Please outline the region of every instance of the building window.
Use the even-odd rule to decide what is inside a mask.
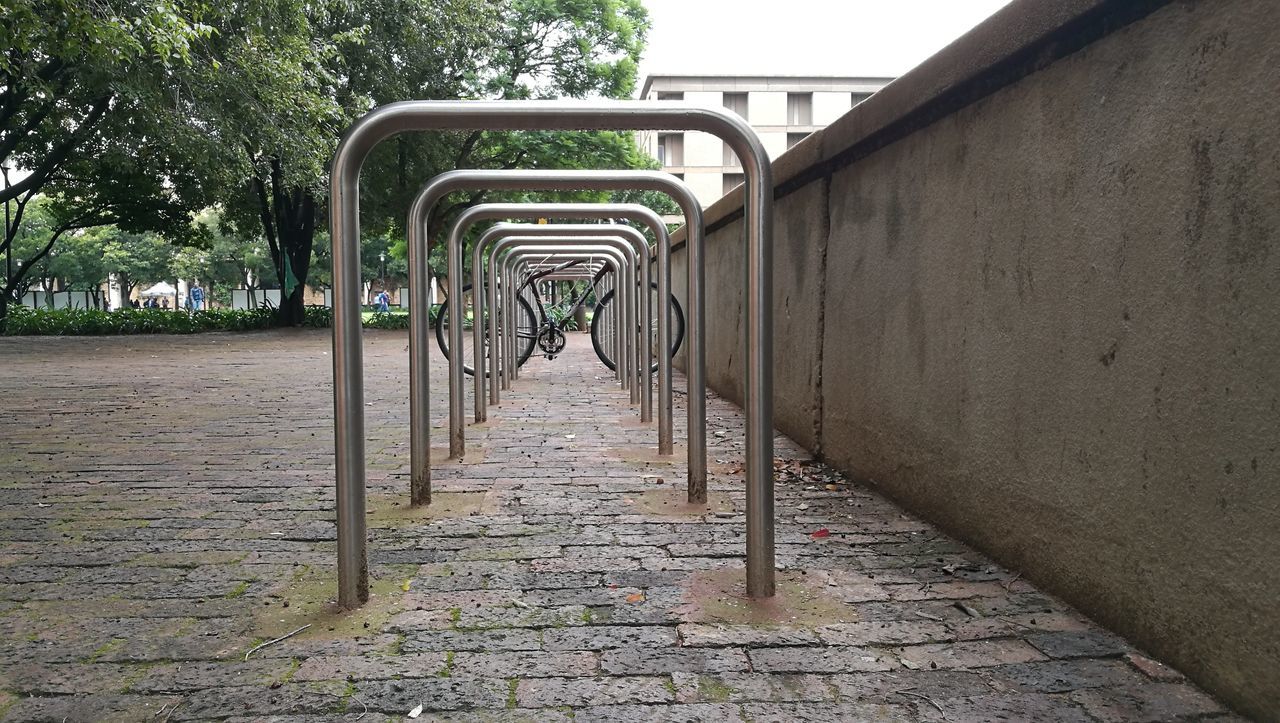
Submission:
[[[745,120],[748,119],[748,94],[744,92],[727,92],[723,94],[723,104],[725,108],[737,114]]]
[[[723,147],[722,165],[726,167],[741,167],[741,163],[736,154],[728,144],[724,142]]]
[[[684,101],[683,92],[664,92],[658,91],[656,99],[660,101]]]
[[[872,95],[871,93],[853,92],[851,95],[851,107],[857,106],[859,104],[864,101]]]
[[[790,149],[805,139],[810,134],[806,132],[800,132],[796,133],[787,133],[787,148]]]
[[[745,182],[745,176],[741,173],[725,173],[723,176],[723,183],[722,194],[728,194],[732,189]]]
[[[683,155],[683,134],[679,133],[659,134],[658,139],[657,154],[660,164],[665,167],[684,166]]]
[[[812,126],[812,93],[787,93],[788,124],[794,126]]]

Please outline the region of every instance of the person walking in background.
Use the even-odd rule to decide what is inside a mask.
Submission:
[[[193,286],[189,292],[189,297],[192,311],[199,311],[203,309],[203,305],[205,298],[205,294],[203,289],[197,284]]]
[[[389,306],[390,296],[384,288],[376,297],[376,300],[379,312],[385,313],[389,311]]]

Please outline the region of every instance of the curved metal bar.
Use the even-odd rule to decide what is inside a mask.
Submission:
[[[614,235],[633,244],[639,259],[639,283],[642,290],[650,287],[651,252],[642,234],[628,226],[612,224],[600,225],[579,224],[559,225],[500,224],[497,228],[523,228],[528,236],[555,237]],[[632,403],[641,403],[641,422],[646,423],[652,422],[652,374],[640,374],[640,362],[636,361],[630,369],[629,387],[632,391]],[[637,291],[637,299],[640,329],[651,329],[649,296]],[[476,264],[483,264],[485,243],[478,240],[473,253],[473,277]],[[652,369],[653,351],[650,344],[643,345],[644,369]],[[496,347],[490,344],[491,366],[496,366]],[[489,329],[491,336],[496,334],[496,319],[491,315]],[[490,384],[490,401],[496,403],[496,384]],[[492,306],[496,302],[495,292],[490,284],[489,302]],[[477,383],[476,392],[482,395],[483,386]],[[491,250],[489,257],[491,267],[495,256]],[[669,302],[664,308],[669,312]],[[641,353],[641,349],[637,347],[636,352]]]
[[[538,218],[553,212],[563,216],[570,207],[586,218],[610,218],[605,212],[650,220],[656,227],[662,227],[661,219],[651,210],[635,204],[602,204],[593,209],[591,204],[506,204],[480,204],[463,211],[451,227],[447,241],[451,249],[455,244],[461,249],[467,230],[477,221],[501,218]],[[617,235],[633,243],[640,258],[640,285],[648,290],[651,262],[650,250],[643,236],[632,227],[622,225],[502,224],[506,226],[528,228],[527,236]],[[472,255],[472,279],[474,355],[483,349],[484,329],[480,326],[485,299],[484,264],[486,240],[493,238],[486,234],[474,245]],[[643,395],[641,391],[639,369],[637,364],[634,369],[633,402],[640,401],[642,423],[652,422],[652,374],[643,374]],[[497,314],[490,312],[487,326],[491,341],[489,348],[489,365],[493,380],[489,385],[489,404],[498,403],[498,386],[494,372],[497,368]],[[486,420],[484,361],[476,357],[473,378],[475,393],[475,421]],[[461,437],[465,429],[465,420],[450,418],[451,454],[461,453]],[[464,381],[462,366],[458,364],[450,366],[450,395],[461,395]],[[640,308],[642,329],[651,328],[650,305],[644,302]],[[496,310],[496,291],[490,283],[487,304]],[[652,346],[644,344],[648,364],[646,370],[652,368]],[[449,270],[450,275],[463,273],[460,266]],[[457,254],[457,260],[461,265],[461,254]],[[460,442],[455,450],[454,440]]]
[[[567,239],[571,243],[564,245],[547,244],[551,239],[536,237],[507,237],[496,242],[499,252],[516,247],[503,258],[500,264],[509,278],[515,266],[521,259],[521,254],[534,253],[542,254],[553,253],[566,258],[575,257],[575,252],[566,249],[575,249],[585,258],[593,256],[603,256],[609,259],[613,269],[622,269],[623,277],[635,280],[634,259],[626,254],[626,249],[614,244],[593,246],[588,243],[593,239]],[[518,366],[518,354],[514,329],[515,325],[507,324],[505,349],[507,365]],[[618,289],[618,302],[615,306],[615,314],[621,320],[621,311],[631,311],[634,301],[633,296],[626,291],[625,284],[619,284]],[[513,302],[508,304],[507,318],[516,318]],[[620,343],[615,354],[616,359],[622,360],[624,346]],[[620,333],[615,336],[619,342],[625,341]],[[614,326],[620,331],[623,327],[622,322]],[[619,373],[616,377],[622,384],[623,376]]]
[[[515,300],[518,292],[503,295],[501,302],[501,321],[498,338],[503,371],[508,372],[500,376],[504,390],[512,389],[511,385],[518,376],[519,365],[517,343],[518,316]],[[530,264],[518,250],[508,254],[496,264],[503,288],[511,290],[521,290],[532,275],[529,271],[539,264]],[[563,274],[552,274],[543,278],[562,280],[594,280],[598,273],[614,270],[616,262],[599,261],[594,263],[585,260],[581,265],[568,270]],[[574,258],[573,254],[556,253],[554,258]],[[602,287],[610,282],[611,275],[600,277]],[[516,273],[518,268],[526,272],[523,276]],[[613,378],[621,380],[615,369]],[[585,259],[594,259],[596,255],[587,255]],[[584,271],[579,274],[568,273],[574,271]],[[515,324],[505,322],[516,319]]]
[[[658,249],[668,249],[667,255],[658,257],[659,274],[670,264],[669,251],[670,243],[665,224],[657,213],[640,204],[542,203],[493,203],[474,206],[466,210],[453,222],[446,243],[462,243],[469,226],[480,220],[553,218],[566,219],[624,219],[646,224],[654,234]],[[660,454],[669,455],[673,453],[671,378],[670,357],[659,354],[659,426]],[[644,376],[642,422],[652,422],[652,374]],[[671,300],[669,295],[666,299],[659,297],[659,327],[669,322]],[[649,329],[652,322],[650,304],[642,305],[642,326]],[[477,271],[482,250],[478,243],[473,251],[473,278]],[[498,403],[498,384],[490,384],[489,400],[492,405]],[[649,284],[648,259],[641,268],[641,285]],[[477,419],[483,419],[483,411],[477,402]],[[659,339],[671,337],[659,329]],[[411,399],[410,419],[415,417]],[[643,255],[650,251],[637,248]]]
[[[504,370],[510,372],[503,377],[504,389],[509,389],[512,381],[519,378],[519,367],[516,349],[516,337],[514,328],[509,325],[503,331],[500,340],[500,345],[505,356]],[[519,289],[523,287],[523,280],[516,282],[515,265],[519,258],[510,254],[499,263],[502,277],[508,288]],[[515,297],[518,293],[504,297],[503,319],[511,319],[517,317]],[[613,288],[612,275],[607,275],[601,279],[602,287]],[[614,378],[621,381],[621,377],[616,364],[613,373]],[[605,261],[601,266],[613,270],[615,266]],[[619,355],[618,349],[612,349],[616,359]],[[615,313],[620,306],[621,298],[620,303],[612,308]]]
[[[464,170],[449,171],[435,177],[420,190],[410,209],[407,225],[410,278],[410,378],[411,490],[412,504],[426,504],[430,479],[428,397],[427,380],[430,338],[428,281],[431,276],[427,261],[428,218],[440,200],[452,192],[478,189],[519,190],[651,190],[667,194],[679,205],[685,218],[688,252],[687,364],[686,435],[689,452],[687,483],[690,501],[706,502],[706,415],[703,268],[703,219],[701,206],[693,192],[682,180],[664,172],[644,170],[605,171],[601,170]],[[658,280],[659,298],[670,298],[670,240],[660,236]],[[670,366],[664,378],[660,369],[659,390],[671,387]],[[663,337],[659,328],[659,348],[670,348],[671,340]],[[510,371],[518,379],[519,368]],[[457,411],[461,414],[462,402],[457,402]]]
[[[500,377],[504,391],[510,389],[512,381],[517,377],[518,361],[515,341],[517,324],[506,324],[507,320],[518,319],[514,299],[517,293],[505,293],[501,301],[501,318],[503,322],[500,326],[498,338],[503,373]],[[517,279],[515,272],[517,266],[533,273],[543,264],[528,262],[522,255],[512,252],[496,264],[503,288],[510,290],[522,289],[531,273]],[[604,261],[594,262],[587,260],[570,269],[540,278],[556,280],[593,280],[599,273],[613,269],[614,265]],[[554,258],[566,258],[565,254],[557,253]],[[602,285],[608,283],[608,277],[601,278]],[[494,268],[495,264],[491,260],[490,269]],[[548,263],[548,267],[560,265]],[[619,376],[614,368],[615,379]]]
[[[344,608],[355,608],[368,599],[365,511],[365,456],[360,299],[359,170],[376,144],[397,133],[416,130],[553,130],[557,129],[700,130],[719,136],[741,158],[746,179],[745,218],[747,241],[747,382],[745,386],[747,495],[747,593],[754,598],[774,595],[772,452],[772,321],[771,236],[773,183],[770,163],[761,141],[744,119],[724,109],[691,107],[681,103],[609,101],[406,101],[377,108],[354,123],[343,136],[331,165],[330,206],[334,288],[335,462],[338,541],[338,604]],[[702,247],[688,247],[691,279],[689,316],[701,326],[704,309],[702,284]],[[703,359],[690,358],[690,367],[701,374]],[[426,266],[410,258],[411,273]],[[460,288],[461,279],[450,279],[451,287]],[[461,324],[458,305],[451,308]],[[416,380],[425,387],[427,378]]]
[[[627,263],[640,270],[645,269],[635,248],[619,234],[613,234],[615,230],[627,231],[638,236],[638,232],[629,227],[606,225],[558,225],[498,224],[486,231],[477,242],[477,248],[482,249],[492,243],[493,247],[490,253],[491,260],[512,245],[505,240],[511,238],[542,240],[544,244],[552,240],[564,246],[575,246],[608,244],[619,248]],[[632,308],[637,302],[634,289],[628,289],[628,303],[625,307],[629,314],[634,313]],[[638,388],[633,383],[623,386],[631,390],[631,399],[633,404],[639,401]],[[633,361],[638,352],[637,345],[629,345],[627,359]],[[461,330],[450,329],[451,349],[455,338],[461,339]],[[566,229],[569,233],[541,233],[541,229]],[[631,376],[630,381],[634,383],[633,364],[626,366],[626,373]],[[462,433],[451,424],[451,435]],[[594,230],[596,235],[583,234],[582,230]],[[483,294],[475,293],[473,298],[480,300]],[[478,306],[477,319],[484,307]],[[641,246],[647,249],[641,236]],[[496,333],[496,320],[492,329]],[[477,393],[483,393],[481,388],[477,388]]]

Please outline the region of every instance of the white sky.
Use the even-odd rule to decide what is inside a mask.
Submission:
[[[900,76],[1007,4],[1010,0],[643,0],[652,21],[646,53],[640,66],[639,86],[648,74],[730,74]]]

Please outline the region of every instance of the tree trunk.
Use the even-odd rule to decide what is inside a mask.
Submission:
[[[284,182],[281,163],[278,158],[270,158],[270,187],[259,177],[251,178],[251,185],[258,201],[260,216],[281,291],[281,300],[277,315],[277,325],[282,326],[301,326],[305,317],[304,293],[312,255],[316,217],[316,204],[311,188],[287,188]]]

